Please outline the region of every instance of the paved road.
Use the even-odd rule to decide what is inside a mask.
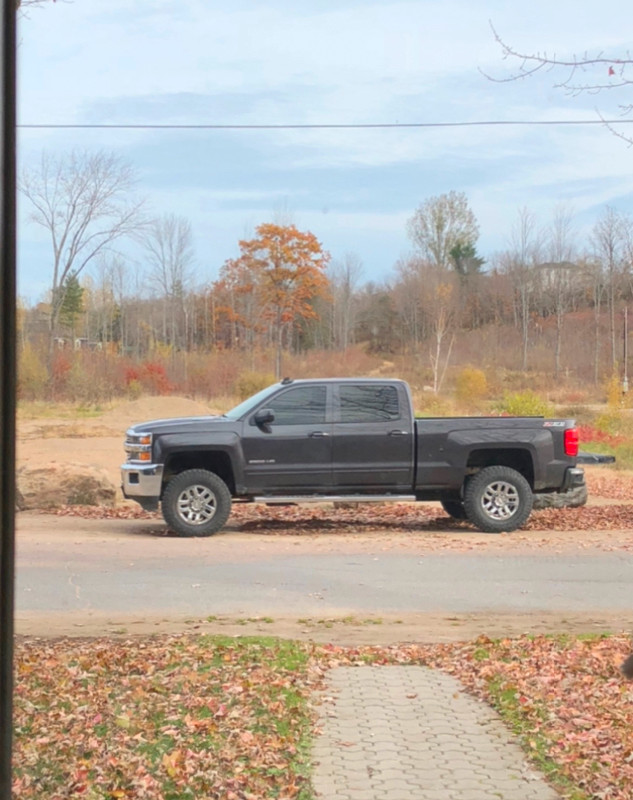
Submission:
[[[385,548],[383,540],[359,537],[329,546],[303,537],[271,537],[230,533],[210,539],[185,540],[156,535],[149,523],[88,520],[79,525],[62,517],[23,516],[19,525],[16,605],[18,612],[130,612],[151,610],[161,614],[288,614],[302,616],[318,613],[513,612],[544,611],[595,612],[601,610],[630,612],[630,577],[633,572],[633,551],[623,550],[614,552],[570,550],[555,553],[548,547],[528,551],[496,549],[466,552],[425,549],[425,543],[401,537],[402,546]]]
[[[558,556],[459,554],[344,554],[266,555],[255,561],[219,562],[197,556],[161,559],[152,553],[124,564],[83,559],[80,547],[61,554],[59,561],[41,564],[20,561],[17,584],[18,609],[60,611],[87,609],[118,611],[152,608],[156,611],[198,614],[230,614],[277,613],[291,609],[296,614],[310,614],[319,609],[367,612],[492,611],[629,609],[633,554],[600,554],[590,558],[571,555]]]

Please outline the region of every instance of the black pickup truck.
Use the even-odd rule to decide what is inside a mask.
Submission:
[[[485,532],[508,532],[525,524],[535,503],[548,495],[586,495],[584,472],[577,466],[578,433],[573,420],[513,417],[414,418],[409,386],[401,380],[361,379],[284,380],[256,394],[223,415],[159,420],[135,425],[126,434],[127,461],[122,467],[122,493],[148,510],[156,509],[160,501],[164,520],[180,536],[208,536],[222,529],[230,513],[232,500],[279,504],[310,502],[439,501],[450,516],[469,521]]]

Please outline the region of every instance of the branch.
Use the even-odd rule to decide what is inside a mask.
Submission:
[[[633,67],[633,59],[627,51],[625,57],[617,58],[607,57],[601,52],[592,57],[586,52],[581,56],[574,55],[570,58],[563,58],[543,52],[528,53],[519,51],[504,41],[491,22],[489,22],[494,38],[501,48],[503,60],[513,59],[520,62],[516,72],[506,77],[500,78],[479,70],[489,80],[499,83],[507,83],[530,77],[541,71],[550,71],[560,68],[568,71],[567,78],[554,84],[554,88],[565,88],[570,94],[591,93],[620,88],[633,84],[633,79],[628,78],[626,74],[627,67]],[[584,71],[591,67],[608,67],[608,74],[616,79],[611,82],[573,82],[574,77],[578,71]]]
[[[517,60],[519,64],[515,72],[504,78],[495,77],[480,69],[481,74],[492,82],[507,83],[530,77],[541,71],[565,70],[567,73],[563,80],[553,83],[554,88],[563,89],[569,96],[577,96],[583,94],[597,94],[604,91],[633,86],[633,79],[627,76],[627,68],[633,69],[633,59],[627,50],[625,57],[617,58],[605,57],[602,52],[592,57],[586,52],[581,56],[574,55],[570,58],[563,58],[543,52],[527,53],[519,51],[505,42],[490,21],[494,38],[501,48],[503,60]],[[608,81],[601,79],[580,81],[575,78],[578,72],[585,72],[592,68],[603,68],[608,67]],[[597,111],[599,117],[610,132],[624,141],[630,146],[633,142],[632,138],[618,131]],[[624,117],[633,111],[633,105],[620,105],[621,112]]]
[[[49,4],[51,2],[58,2],[58,0],[15,0],[15,8],[16,10],[22,18],[28,18],[28,12],[32,9],[42,7]],[[59,2],[72,2],[72,0],[59,0]]]
[[[633,146],[633,138],[627,136],[615,129],[611,123],[605,120],[602,114],[597,110],[598,115],[605,126],[609,131],[613,135],[618,138],[624,141],[627,145],[629,147]]]

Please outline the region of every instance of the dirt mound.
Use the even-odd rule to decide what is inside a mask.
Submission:
[[[134,424],[151,420],[175,417],[182,417],[201,416],[217,414],[217,410],[201,402],[184,397],[170,396],[149,396],[126,402],[107,412],[98,419],[102,425],[122,427],[122,431]]]
[[[91,505],[113,505],[116,498],[116,488],[104,469],[80,463],[65,463],[52,462],[34,467],[25,464],[17,472],[17,492],[16,503],[19,510],[36,509],[49,509],[68,504]]]

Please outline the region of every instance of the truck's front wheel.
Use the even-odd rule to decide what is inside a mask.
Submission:
[[[181,537],[200,537],[209,536],[219,531],[227,521],[231,508],[231,495],[224,481],[215,474],[203,469],[191,469],[174,476],[168,483],[163,495],[161,506],[162,514],[168,526]]]
[[[445,512],[451,517],[456,520],[464,520],[467,518],[464,506],[462,502],[455,500],[441,500],[441,504]]]
[[[520,528],[527,520],[533,507],[533,493],[527,480],[516,470],[503,466],[490,466],[482,469],[467,481],[464,496],[464,507],[468,520],[482,531],[494,533],[510,532]]]

